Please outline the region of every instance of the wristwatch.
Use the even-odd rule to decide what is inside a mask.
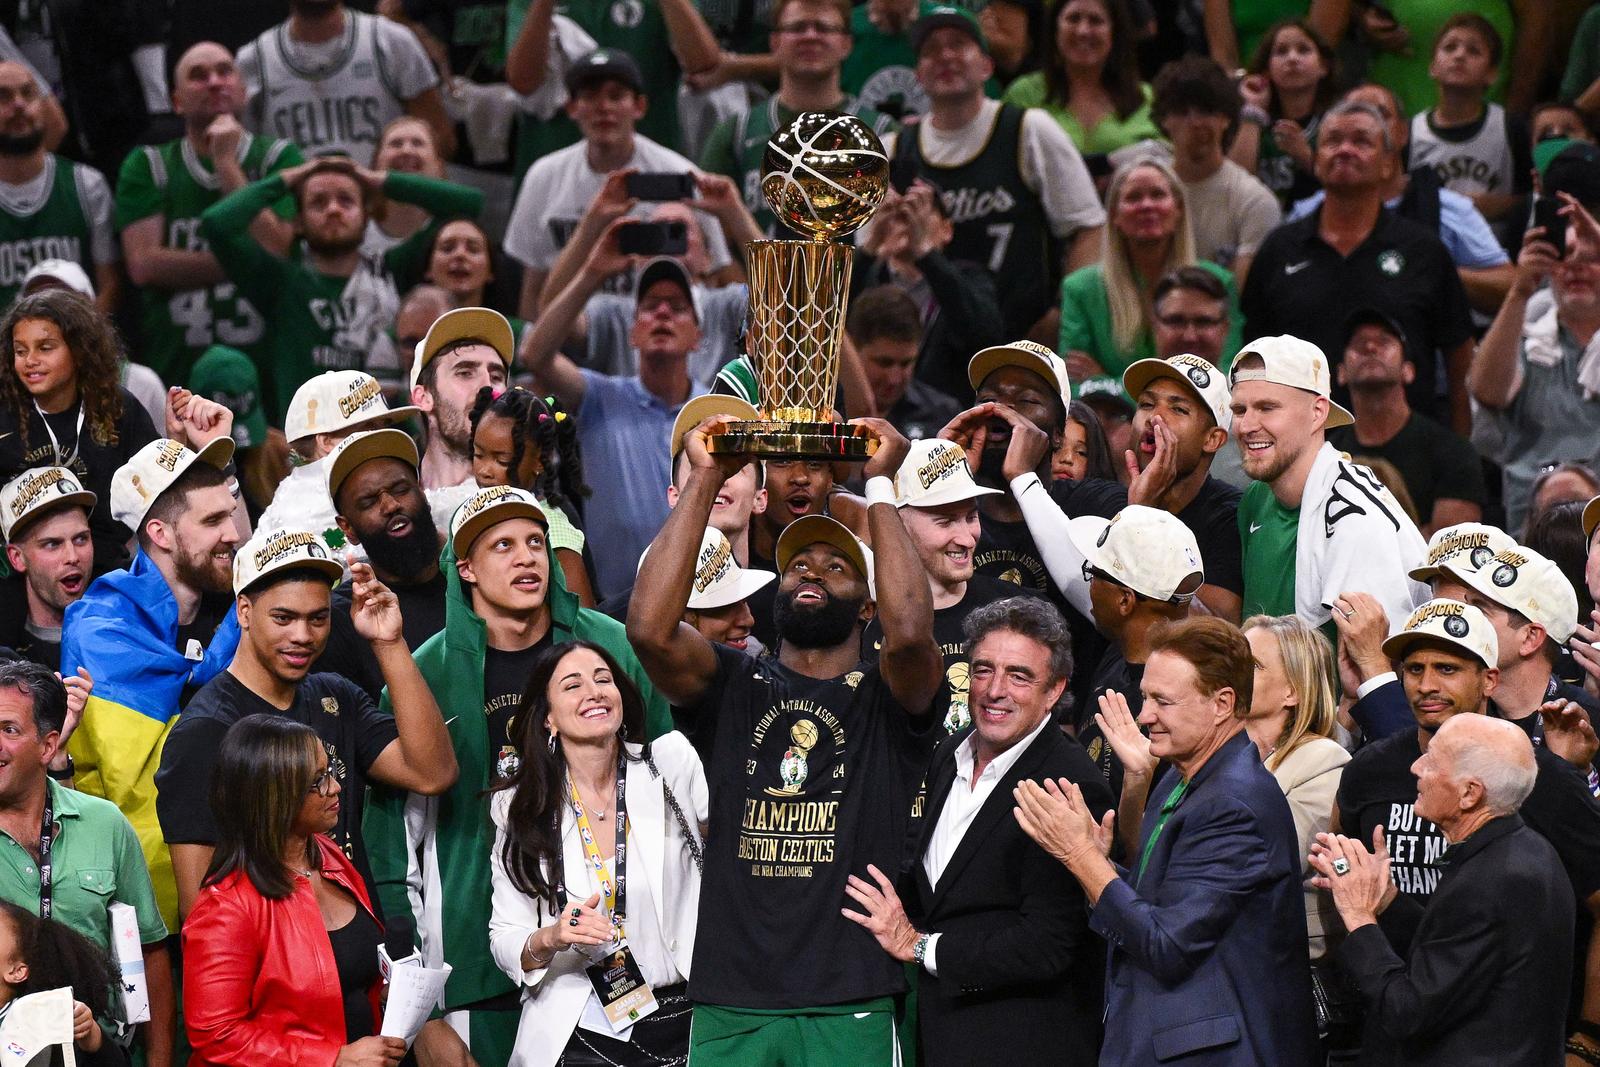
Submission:
[[[913,956],[914,963],[920,968],[924,966],[927,950],[932,938],[930,933],[921,933],[914,943]]]
[[[58,781],[69,781],[75,776],[75,762],[70,754],[66,754],[66,767],[61,770],[47,767],[47,774],[49,778]]]

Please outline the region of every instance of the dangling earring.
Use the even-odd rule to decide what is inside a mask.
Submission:
[[[628,732],[625,721],[620,728],[619,733],[619,739],[622,743],[626,743],[628,740]]]
[[[557,735],[551,732],[548,736],[548,749],[551,755],[555,754],[557,746]]]

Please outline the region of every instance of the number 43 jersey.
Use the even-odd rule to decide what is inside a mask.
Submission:
[[[141,359],[170,384],[186,383],[193,363],[211,344],[223,344],[252,354],[265,335],[264,317],[228,280],[208,288],[175,291],[146,285],[141,290]],[[200,214],[224,195],[209,159],[201,158],[186,138],[155,146],[142,146],[133,150],[122,165],[116,191],[115,222],[118,232],[149,217],[161,218],[161,247],[183,251],[209,251],[200,229]],[[241,139],[237,157],[248,181],[254,181],[303,161],[301,150],[289,141],[245,134]],[[285,219],[293,216],[293,202],[287,198],[275,210]]]

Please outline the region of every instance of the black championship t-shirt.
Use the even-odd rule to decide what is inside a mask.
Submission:
[[[96,493],[97,503],[89,519],[95,553],[94,576],[127,566],[131,558],[127,546],[133,532],[110,515],[110,484],[115,471],[144,446],[160,436],[148,413],[128,391],[121,388],[122,413],[115,425],[117,439],[114,444],[97,441],[86,418],[81,435],[77,428],[78,406],[47,417],[49,426],[28,401],[26,437],[9,407],[0,408],[0,484],[11,480],[29,468],[61,464],[72,470],[86,490]]]
[[[976,574],[968,583],[963,599],[957,604],[934,611],[933,633],[944,659],[948,703],[943,721],[944,734],[954,734],[971,723],[968,700],[970,681],[969,663],[963,626],[965,618],[977,608],[1019,594],[1019,590],[1010,583]],[[878,663],[883,636],[879,621],[875,617],[863,632],[863,656],[869,663]]]
[[[352,600],[352,582],[346,581],[332,592],[329,639],[322,654],[314,665],[314,670],[338,674],[355,682],[375,701],[379,700],[384,684],[371,644],[356,632],[351,616]],[[402,616],[403,633],[407,646],[413,653],[429,638],[443,629],[445,621],[447,581],[442,571],[427,582],[411,585],[397,583],[389,586],[396,596]]]
[[[224,593],[206,593],[201,596],[194,618],[188,623],[179,626],[174,647],[188,659],[197,663],[202,659],[217,631],[234,607],[235,599],[232,595]],[[180,708],[186,708],[202,687],[185,683],[180,695]]]
[[[330,834],[371,885],[371,876],[360,832],[367,777],[373,762],[398,735],[393,717],[379,710],[366,694],[348,680],[327,673],[309,674],[297,687],[293,704],[284,711],[273,706],[225,670],[199,689],[167,737],[156,778],[158,819],[166,842],[209,845],[216,843],[217,833],[210,797],[212,770],[227,728],[246,716],[261,713],[282,716],[311,727],[328,747],[330,765],[341,784],[339,820]]]
[[[1370,848],[1375,827],[1383,826],[1392,860],[1391,874],[1398,891],[1425,905],[1443,872],[1437,864],[1448,843],[1437,825],[1416,814],[1417,780],[1410,768],[1422,754],[1416,730],[1406,730],[1362,747],[1344,769],[1337,795],[1341,832],[1362,841]]]
[[[1238,505],[1243,494],[1240,490],[1214,477],[1208,476],[1194,500],[1175,516],[1194,534],[1202,559],[1206,583],[1239,595],[1243,596],[1242,549],[1237,519]]]
[[[1113,797],[1121,797],[1123,768],[1112,747],[1106,740],[1094,718],[1099,709],[1098,698],[1108,690],[1121,694],[1127,702],[1131,713],[1137,720],[1142,708],[1143,700],[1140,687],[1146,665],[1128,663],[1115,645],[1107,645],[1101,659],[1090,674],[1091,680],[1084,706],[1075,710],[1074,718],[1076,737],[1104,777]]]
[[[865,876],[869,862],[885,872],[901,870],[912,798],[941,731],[942,701],[936,698],[930,716],[914,720],[896,701],[875,665],[864,664],[840,677],[820,681],[793,672],[770,657],[757,658],[716,645],[717,675],[701,703],[685,712],[705,764],[712,797],[700,907],[703,935],[696,939],[690,995],[696,1002],[754,1009],[788,1009],[844,1003],[900,993],[905,987],[903,967],[880,948],[869,933],[842,915],[847,875]]]
[[[515,651],[486,648],[484,666],[484,713],[486,717],[491,750],[495,760],[495,774],[501,778],[508,778],[514,775],[520,766],[519,750],[515,739],[516,719],[523,693],[534,665],[544,651],[552,646],[552,637],[547,633],[545,637],[526,649]]]

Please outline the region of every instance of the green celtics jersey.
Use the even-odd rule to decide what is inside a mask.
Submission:
[[[1265,482],[1252,482],[1241,497],[1237,518],[1242,547],[1243,577],[1243,617],[1261,614],[1274,616],[1295,614],[1295,582],[1299,509],[1284,508]]]
[[[39,176],[21,185],[0,187],[0,306],[9,305],[19,292],[29,270],[46,260],[59,259],[79,264],[92,279],[96,264],[115,258],[113,239],[110,231],[111,197],[104,176],[91,168],[50,153]]]
[[[705,170],[726,175],[738,185],[748,208],[768,236],[793,237],[791,233],[778,233],[777,223],[760,191],[760,173],[766,145],[771,136],[794,120],[800,113],[782,106],[774,94],[766,103],[753,109],[745,115],[731,117],[718,125],[712,133],[702,154],[701,165]],[[897,127],[892,119],[862,104],[857,98],[847,95],[829,110],[855,115],[869,125],[880,138]]]
[[[426,226],[380,256],[364,256],[350,277],[321,274],[302,253],[285,260],[263,249],[247,231],[258,212],[281,201],[288,191],[280,175],[272,175],[234,192],[206,210],[201,217],[202,232],[229,277],[264,316],[269,328],[257,358],[271,424],[281,427],[285,407],[299,385],[321,371],[344,369],[361,369],[396,387],[407,376],[388,332],[399,305],[399,291],[418,281],[438,224]],[[392,201],[417,205],[436,219],[478,215],[484,199],[476,189],[416,175],[390,172],[381,191]]]
[[[597,47],[617,49],[631,54],[641,71],[649,108],[636,131],[675,151],[681,140],[678,119],[677,93],[682,71],[672,48],[658,0],[559,0],[556,12],[569,18],[593,38]],[[539,156],[577,141],[577,129],[562,112],[546,123],[524,115],[519,125],[517,158],[519,175]],[[508,0],[507,40],[515,41],[531,0]]]
[[[170,384],[186,384],[193,362],[212,344],[222,344],[251,353],[263,340],[266,325],[259,311],[227,280],[209,288],[175,291],[146,286],[141,289],[140,358]],[[161,246],[182,251],[206,251],[209,246],[200,231],[200,215],[223,196],[210,160],[201,158],[186,137],[162,145],[135,147],[122,164],[116,189],[115,222],[118,232],[143,219],[159,216],[162,221]],[[303,161],[300,149],[289,141],[245,135],[239,144],[238,159],[247,179],[255,181]],[[293,201],[287,197],[273,207],[285,219],[294,216]]]

